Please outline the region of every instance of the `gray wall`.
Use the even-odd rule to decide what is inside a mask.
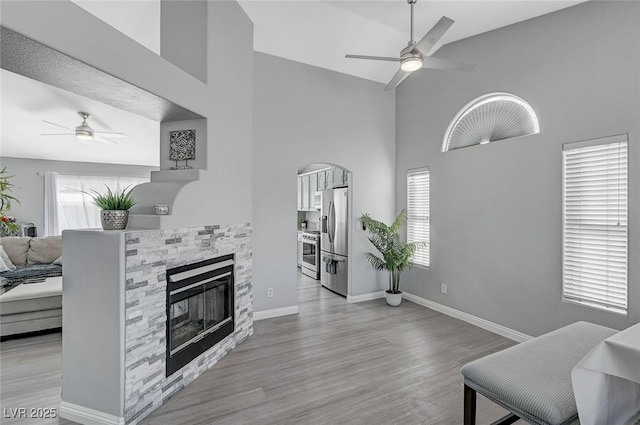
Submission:
[[[251,221],[251,168],[252,140],[253,24],[235,1],[207,2],[207,31],[206,56],[208,85],[131,39],[69,1],[4,1],[0,3],[3,25],[15,31],[192,111],[206,118],[207,126],[206,171],[201,173],[201,180],[188,185],[178,194],[171,213],[184,227],[221,223],[247,223]],[[174,28],[176,37],[180,37],[179,28]],[[230,68],[229,63],[238,64]]]
[[[235,1],[208,1],[208,74],[206,90],[207,98],[207,162],[207,170],[201,171],[201,180],[187,185],[179,193],[173,205],[173,215],[180,218],[182,227],[186,221],[192,226],[206,225],[212,223],[230,224],[251,222],[252,170],[250,166],[252,155],[253,131],[253,24]]]
[[[64,403],[70,403],[118,417],[123,416],[125,396],[124,370],[125,352],[124,336],[125,322],[125,232],[116,231],[104,232],[92,230],[80,231],[64,230],[63,235],[63,255],[64,259],[81,258],[84,267],[65,267],[63,286],[63,348],[64,353],[62,364]]]
[[[578,320],[586,320],[621,329],[640,320],[640,185],[640,78],[640,4],[636,2],[589,2],[554,13],[445,46],[435,55],[475,63],[479,66],[470,74],[423,71],[410,77],[397,89],[397,210],[406,206],[406,170],[414,167],[431,166],[431,269],[413,269],[403,276],[402,288],[414,294],[531,335],[537,335]],[[562,222],[562,143],[622,133],[629,134],[629,318],[562,302]],[[522,97],[532,105],[540,120],[541,134],[444,153],[440,152],[445,130],[459,109],[476,97],[493,91],[507,91]],[[440,293],[440,283],[448,283],[448,296]]]
[[[161,0],[161,19],[160,30],[161,40],[160,44],[161,56],[205,83],[207,82],[207,56],[202,53],[207,51],[207,2],[200,0],[177,1],[173,0]]]
[[[395,141],[394,96],[392,92],[385,92],[381,84],[255,52],[254,94],[253,203],[254,245],[254,292],[255,312],[296,305],[296,276],[297,170],[313,163],[326,163],[338,165],[352,172],[352,211],[354,219],[366,211],[386,221],[393,216],[395,193],[394,183]],[[378,275],[365,263],[364,252],[371,249],[365,233],[351,222],[351,296],[382,290]],[[267,287],[274,287],[274,298],[266,298]]]
[[[20,204],[12,204],[11,215],[15,216],[20,222],[32,222],[36,224],[39,236],[43,234],[44,226],[44,177],[36,174],[51,171],[61,174],[99,176],[116,176],[149,177],[151,171],[156,170],[157,167],[94,163],[38,160],[18,158],[0,157],[0,169],[5,166],[8,172],[15,176],[12,180],[16,187],[13,193],[20,200]]]

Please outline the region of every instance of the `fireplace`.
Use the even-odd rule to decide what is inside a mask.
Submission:
[[[233,332],[234,328],[234,255],[227,255],[167,270],[167,283],[166,376],[170,376]]]

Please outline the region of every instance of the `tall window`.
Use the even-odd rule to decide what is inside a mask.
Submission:
[[[412,264],[426,267],[430,267],[430,176],[428,168],[420,168],[422,169],[410,170],[407,174],[407,242],[414,242],[419,241],[427,243],[425,247],[418,250],[414,255],[411,261]]]
[[[563,296],[566,300],[626,315],[627,308],[627,135],[621,135],[601,139],[567,144],[563,146],[564,195],[563,206]]]
[[[60,231],[67,229],[101,228],[100,210],[93,202],[91,196],[87,195],[93,190],[103,193],[106,189],[105,184],[109,186],[112,190],[116,189],[121,190],[127,187],[131,187],[149,181],[149,178],[131,177],[97,176],[56,175],[57,196],[56,194],[58,226]]]

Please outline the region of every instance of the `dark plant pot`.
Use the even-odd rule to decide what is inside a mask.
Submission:
[[[101,210],[101,218],[102,226],[104,230],[122,230],[126,228],[128,220],[129,212],[128,210]]]

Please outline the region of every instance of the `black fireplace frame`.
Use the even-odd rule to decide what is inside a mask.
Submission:
[[[232,333],[235,328],[235,287],[234,264],[227,265],[208,272],[184,279],[179,282],[171,282],[171,276],[180,273],[231,260],[235,263],[234,254],[230,254],[167,270],[166,275],[167,286],[166,291],[166,312],[167,316],[166,327],[166,378],[181,369],[203,353],[211,348]],[[199,281],[207,279],[230,272],[229,282],[227,290],[231,292],[230,297],[230,320],[214,331],[177,352],[172,357],[170,344],[171,320],[171,292]]]

